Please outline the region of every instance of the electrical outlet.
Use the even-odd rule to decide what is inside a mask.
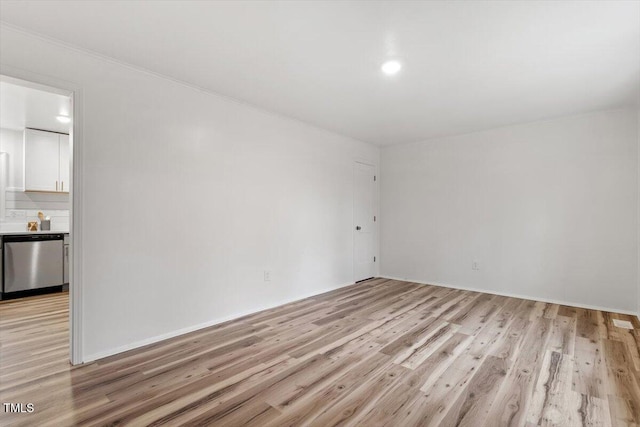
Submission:
[[[473,261],[472,266],[472,270],[479,270],[479,265],[478,261]]]
[[[25,210],[8,210],[7,213],[7,217],[12,218],[24,218],[27,216]]]
[[[270,271],[265,270],[264,273],[264,281],[270,281]]]

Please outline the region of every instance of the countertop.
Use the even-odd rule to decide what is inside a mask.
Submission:
[[[57,234],[69,234],[69,232],[67,231],[56,230],[52,230],[50,231],[37,231],[33,232],[25,231],[0,231],[0,236],[11,235],[36,235]]]

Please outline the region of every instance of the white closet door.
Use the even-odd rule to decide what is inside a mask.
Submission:
[[[354,257],[354,280],[357,281],[368,279],[375,275],[375,241],[374,202],[375,184],[374,180],[375,170],[373,166],[356,162],[354,170]]]

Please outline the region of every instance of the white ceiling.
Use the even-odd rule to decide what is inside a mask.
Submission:
[[[408,142],[582,112],[639,104],[640,80],[640,1],[534,1],[524,2],[447,1],[413,2],[390,1],[258,2],[188,1],[1,1],[0,17],[2,21],[210,90],[365,141],[381,145]],[[403,61],[404,69],[393,78],[380,74],[380,64],[390,57]]]
[[[56,117],[60,115],[70,115],[70,97],[14,84],[4,81],[0,81],[0,127],[15,130],[23,130],[27,127],[58,132],[69,133],[70,125],[59,122]]]

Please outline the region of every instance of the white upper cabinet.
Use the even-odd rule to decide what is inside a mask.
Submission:
[[[69,139],[68,135],[30,129],[26,129],[24,141],[24,155],[25,191],[64,192],[69,192]]]
[[[60,191],[69,192],[70,186],[70,154],[69,135],[60,134],[59,137],[59,169]]]

